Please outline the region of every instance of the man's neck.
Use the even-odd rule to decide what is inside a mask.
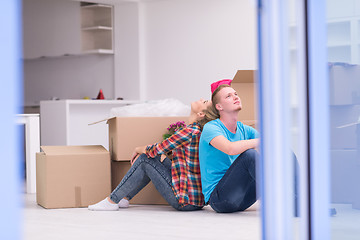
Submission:
[[[237,112],[233,114],[224,114],[220,116],[220,120],[230,132],[235,133],[236,133],[237,122],[237,118],[238,112]]]

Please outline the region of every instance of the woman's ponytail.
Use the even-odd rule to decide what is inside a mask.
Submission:
[[[219,101],[217,97],[216,96],[218,92],[222,89],[230,86],[226,84],[222,84],[217,87],[212,94],[212,99],[211,97],[212,103],[212,105],[207,108],[204,112],[205,113],[204,118],[203,118],[197,122],[200,124],[201,128],[202,129],[205,124],[210,121],[220,118],[220,116],[219,111],[218,111],[215,106]]]

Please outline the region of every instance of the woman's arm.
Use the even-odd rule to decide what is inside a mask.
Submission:
[[[217,149],[229,155],[236,155],[240,154],[249,149],[257,147],[259,143],[259,139],[240,140],[240,141],[231,142],[223,136],[219,134],[219,136],[214,137],[210,142],[211,145]]]
[[[140,147],[136,147],[132,155],[131,161],[130,162],[132,166],[134,163],[141,154],[146,153],[146,150],[147,146],[138,146]],[[160,161],[162,162],[166,157],[166,155],[162,154],[161,153],[161,157]]]
[[[164,154],[171,151],[176,148],[180,148],[187,144],[187,143],[191,141],[192,135],[200,133],[199,127],[194,126],[192,127],[186,126],[188,127],[183,128],[176,132],[170,137],[160,143],[152,144],[154,145],[143,146],[135,148],[135,150],[132,157],[131,163],[133,164],[137,158],[137,156],[143,154],[141,153],[145,153],[148,157],[153,158],[158,155],[162,155],[161,160],[165,159]]]

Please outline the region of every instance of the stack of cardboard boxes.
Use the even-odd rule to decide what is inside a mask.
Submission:
[[[112,162],[111,161],[112,189],[115,189],[127,172],[131,165],[130,162],[134,149],[139,146],[143,146],[160,142],[163,140],[162,135],[166,133],[166,129],[170,126],[169,125],[178,121],[188,121],[188,117],[176,116],[178,117],[117,117],[108,120],[109,130],[109,146]],[[166,202],[156,189],[151,181],[147,186],[138,193],[130,202],[132,204],[168,204]]]
[[[360,209],[360,190],[353,184],[360,181],[360,116],[360,80],[359,82],[360,69],[360,65],[352,65],[345,63],[333,63],[329,65],[330,105],[330,133],[331,137],[330,141],[331,153],[331,197],[332,203],[352,204],[353,208]]]
[[[169,125],[178,121],[188,121],[188,117],[180,117],[116,117],[108,120],[109,130],[109,140],[110,152],[106,150],[103,146],[42,146],[42,152],[37,153],[37,203],[45,208],[58,208],[85,207],[100,201],[110,194],[112,190],[116,188],[131,166],[130,161],[135,147],[162,142],[162,137]],[[136,195],[130,202],[132,204],[167,204],[151,182],[147,186]]]

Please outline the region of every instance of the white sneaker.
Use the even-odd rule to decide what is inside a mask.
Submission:
[[[118,204],[116,204],[110,203],[108,199],[106,197],[105,199],[93,205],[89,205],[88,208],[88,210],[97,211],[117,211],[119,208]]]
[[[123,200],[122,198],[118,204],[118,207],[121,208],[128,208],[129,206],[129,201],[127,199],[123,198]]]

